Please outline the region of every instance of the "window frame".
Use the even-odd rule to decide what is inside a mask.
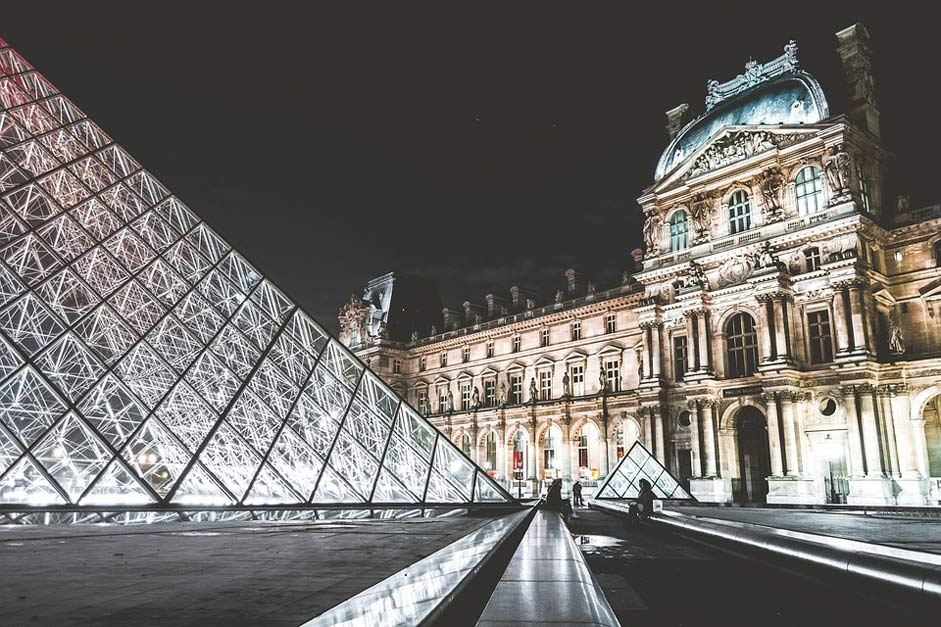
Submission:
[[[617,316],[616,312],[610,312],[605,315],[605,328],[606,334],[612,334],[617,332]]]
[[[576,320],[572,322],[571,329],[571,333],[572,341],[580,341],[582,336],[581,331],[581,320]]]
[[[448,352],[443,350],[440,354],[440,367],[444,368],[448,366]]]
[[[673,355],[674,381],[678,382],[685,380],[685,374],[688,357],[688,337],[684,334],[678,334],[673,336]]]
[[[748,312],[739,312],[730,317],[726,322],[724,326],[726,338],[726,377],[732,379],[753,376],[757,371],[759,360],[757,349],[758,345],[758,328],[753,317]],[[737,322],[740,328],[734,330]]]
[[[538,371],[538,387],[540,400],[551,400],[552,396],[553,386],[552,370],[548,368],[543,368]]]
[[[815,213],[825,208],[822,172],[814,165],[806,165],[798,171],[794,181],[795,187],[795,201],[799,216]],[[806,174],[809,170],[813,178],[808,178]]]
[[[617,357],[609,357],[607,358],[603,358],[603,363],[605,378],[609,392],[621,392],[621,379],[620,374],[621,360]]]
[[[833,328],[829,309],[824,307],[808,310],[805,313],[807,328],[808,356],[812,365],[816,365],[832,363],[834,359]],[[826,333],[817,333],[822,327]]]
[[[523,403],[523,373],[518,374],[513,374],[509,375],[510,385],[510,394],[511,404],[515,405],[519,405]]]
[[[514,335],[511,341],[512,349],[511,353],[517,353],[521,352],[521,335]]]
[[[551,341],[550,334],[550,329],[547,327],[540,330],[540,339],[541,347],[546,347],[550,346]]]
[[[585,396],[585,369],[586,364],[582,361],[569,365],[569,372],[572,394],[574,397]],[[576,378],[578,375],[578,381]]]
[[[493,358],[495,354],[495,342],[493,339],[487,340],[486,351],[487,358]]]
[[[462,363],[468,363],[470,360],[470,354],[471,350],[469,345],[462,346]]]
[[[743,233],[751,229],[752,225],[751,215],[750,194],[744,189],[736,189],[729,197],[727,205],[729,234],[734,235]]]
[[[805,272],[813,272],[819,270],[822,264],[822,258],[819,247],[813,246],[804,249],[802,252],[804,259]]]
[[[689,248],[689,220],[687,212],[683,209],[677,209],[670,217],[668,222],[669,234],[670,252],[677,252]]]

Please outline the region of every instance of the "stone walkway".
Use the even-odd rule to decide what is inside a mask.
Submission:
[[[3,575],[0,597],[4,625],[162,625],[299,625],[485,524],[492,517],[456,516],[430,519],[313,521],[292,523],[170,523],[122,527],[78,526],[0,527],[0,571]]]
[[[895,517],[883,514],[875,515],[847,512],[724,507],[689,507],[669,505],[668,509],[686,514],[732,521],[757,524],[795,531],[825,535],[931,553],[941,554],[941,519],[929,518]]]

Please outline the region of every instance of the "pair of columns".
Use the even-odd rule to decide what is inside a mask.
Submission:
[[[661,335],[662,321],[648,321],[640,325],[643,336],[642,351],[642,356],[644,372],[644,379],[659,379],[661,375]]]
[[[854,476],[881,477],[888,475],[904,478],[920,478],[928,476],[927,446],[924,420],[920,417],[912,417],[908,387],[905,383],[875,386],[863,384],[846,386],[842,388],[844,414],[847,421],[851,471]]]
[[[710,478],[718,476],[718,462],[716,440],[716,426],[717,422],[716,409],[718,404],[716,400],[711,398],[690,400],[687,405],[690,416],[691,447],[692,457],[692,478],[706,477]]]
[[[665,429],[662,408],[658,405],[641,407],[640,413],[643,418],[645,433],[645,441],[648,448],[661,463],[666,464]]]
[[[695,372],[708,372],[712,370],[712,364],[711,353],[709,349],[710,339],[708,320],[708,311],[701,309],[684,312],[686,319],[687,355],[686,371],[690,373]]]
[[[803,397],[802,393],[791,390],[783,390],[775,392],[766,392],[762,395],[767,407],[767,424],[772,476],[800,476],[801,472],[800,449],[800,425],[797,416],[797,404]]]
[[[838,355],[845,355],[851,353],[869,353],[873,352],[874,343],[872,323],[867,311],[870,306],[865,296],[865,290],[868,283],[863,279],[853,279],[834,284],[833,310],[834,314],[834,326],[836,333],[836,351]]]
[[[792,361],[792,355],[790,349],[790,319],[788,311],[790,299],[789,295],[783,292],[774,292],[767,294],[760,294],[757,298],[759,305],[759,323],[761,327],[762,355],[762,362],[777,361]]]

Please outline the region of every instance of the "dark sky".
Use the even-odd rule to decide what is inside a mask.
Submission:
[[[876,54],[876,82],[885,138],[915,204],[936,201],[939,134],[936,25],[934,19],[897,1],[869,11],[862,3],[722,3],[631,3],[550,5],[509,2],[406,4],[255,3],[253,12],[199,8],[193,3],[6,3],[0,14],[0,34],[219,232],[326,325],[335,327],[338,307],[370,278],[392,270],[411,271],[439,279],[446,303],[453,305],[519,284],[552,293],[570,265],[595,275],[600,288],[616,280],[641,238],[636,198],[651,181],[654,165],[666,142],[663,111],[684,101],[701,112],[707,78],[726,80],[740,73],[749,55],[761,61],[777,56],[789,38],[798,39],[800,63],[822,81],[833,112],[842,110],[842,92],[832,33],[859,20],[868,25]]]

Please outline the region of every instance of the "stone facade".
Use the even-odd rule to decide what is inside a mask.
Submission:
[[[910,210],[904,197],[889,203],[886,181],[891,159],[880,141],[866,29],[857,25],[836,34],[851,96],[846,114],[831,115],[821,86],[798,65],[796,43],[789,43],[781,57],[764,64],[749,61],[744,74],[724,84],[709,81],[706,112],[687,123],[685,104],[668,112],[669,145],[661,159],[655,183],[637,200],[645,217],[645,251],[621,286],[599,291],[569,270],[565,289],[543,306],[514,288],[507,300],[488,295],[485,306],[466,303],[463,312],[445,309],[439,332],[402,342],[378,338],[357,353],[481,465],[514,490],[538,490],[540,479],[602,478],[635,439],[641,439],[702,501],[763,500],[775,503],[938,504],[941,489],[941,208]]]

